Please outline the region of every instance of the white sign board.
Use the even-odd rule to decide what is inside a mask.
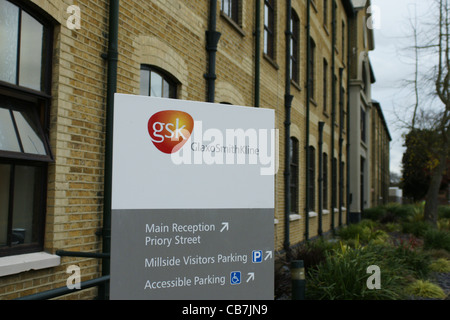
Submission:
[[[277,169],[277,135],[274,129],[274,110],[117,94],[115,101],[113,149],[111,289],[111,299],[273,299],[273,255],[274,175]]]

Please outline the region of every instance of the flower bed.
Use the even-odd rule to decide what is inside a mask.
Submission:
[[[306,279],[306,298],[318,300],[354,300],[358,299],[371,300],[448,299],[450,294],[450,233],[445,217],[440,216],[437,230],[421,220],[422,212],[420,206],[408,206],[407,208],[391,205],[387,207],[376,208],[359,223],[337,230],[335,237],[322,238],[302,244],[291,252],[293,260],[303,260],[305,265]],[[275,299],[290,299],[291,293],[289,263],[278,256],[275,277]],[[380,273],[378,278],[379,288],[374,288],[367,283],[373,279],[370,266],[376,266]],[[439,212],[448,212],[447,209]]]

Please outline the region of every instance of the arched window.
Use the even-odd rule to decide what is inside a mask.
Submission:
[[[49,125],[51,57],[52,37],[53,32],[51,25],[15,3],[5,0],[0,0],[0,168],[0,257],[5,256],[39,251],[43,249],[45,218],[45,202],[47,186],[46,181],[48,163],[53,161],[49,144]]]
[[[140,77],[141,75],[140,84],[140,95],[150,96],[154,97],[171,98],[177,98],[177,81],[171,76],[165,72],[157,68],[145,65],[141,66]]]

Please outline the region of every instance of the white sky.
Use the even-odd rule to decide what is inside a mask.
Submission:
[[[372,86],[372,99],[379,101],[383,110],[392,137],[390,167],[391,172],[401,173],[401,161],[404,150],[402,134],[406,131],[402,127],[401,120],[409,121],[409,107],[415,102],[413,88],[405,85],[405,80],[412,80],[414,76],[414,52],[408,47],[414,44],[411,22],[417,12],[418,21],[424,21],[423,17],[428,13],[433,0],[372,0],[372,5],[379,6],[380,18],[380,28],[375,30],[375,50],[369,54],[377,83]]]

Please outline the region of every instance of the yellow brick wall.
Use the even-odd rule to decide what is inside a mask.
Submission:
[[[45,245],[45,250],[53,254],[58,249],[73,251],[101,252],[101,238],[95,234],[102,227],[106,86],[106,62],[100,55],[107,52],[108,12],[108,1],[104,0],[31,0],[56,21],[54,48],[50,140],[56,163],[49,166]],[[140,64],[155,65],[169,72],[180,82],[178,99],[205,101],[207,62],[205,31],[208,27],[208,1],[175,0],[157,0],[153,1],[121,1],[119,33],[118,92],[139,94]],[[218,0],[217,29],[222,35],[218,45],[217,60],[216,101],[248,106],[254,105],[254,39],[255,21],[253,1],[243,1],[239,26],[235,25],[220,14],[220,0]],[[261,107],[274,109],[280,136],[280,156],[279,171],[275,178],[275,218],[279,221],[275,226],[275,250],[282,250],[284,238],[284,133],[285,55],[286,1],[276,1],[276,51],[274,61],[268,61],[261,52]],[[335,156],[338,157],[339,127],[331,124],[331,70],[328,79],[328,114],[323,114],[322,95],[322,59],[326,58],[331,68],[331,27],[325,30],[322,19],[322,1],[315,0],[311,13],[311,33],[316,43],[316,100],[310,103],[310,141],[318,152],[318,121],[325,121],[324,138],[324,150],[328,155],[328,192],[329,214],[323,216],[323,232],[329,231],[333,209],[331,205],[331,165],[332,153],[331,130],[335,130]],[[290,222],[290,244],[294,245],[304,240],[305,226],[305,189],[306,73],[306,1],[294,0],[292,4],[300,18],[300,84],[290,86],[293,97],[291,134],[299,140],[299,212],[301,219]],[[41,291],[65,286],[67,277],[66,268],[73,264],[81,267],[82,282],[101,275],[101,264],[99,259],[73,258],[63,257],[59,267],[4,277],[0,280],[0,299],[12,299]],[[347,83],[346,61],[342,56],[340,40],[341,21],[346,18],[342,2],[338,1],[338,24],[335,75],[340,67],[344,68],[343,86]],[[69,30],[66,25],[67,7],[72,4],[79,5],[82,14],[80,30]],[[95,297],[96,289],[70,295],[71,299],[90,299]],[[316,236],[318,217],[309,217],[309,238]],[[318,156],[316,151],[316,179],[318,172]],[[328,17],[331,22],[331,0]],[[335,226],[338,222],[338,216],[335,212]],[[336,105],[338,111],[338,87]],[[316,204],[319,198],[316,189]],[[343,153],[345,159],[345,143]]]

